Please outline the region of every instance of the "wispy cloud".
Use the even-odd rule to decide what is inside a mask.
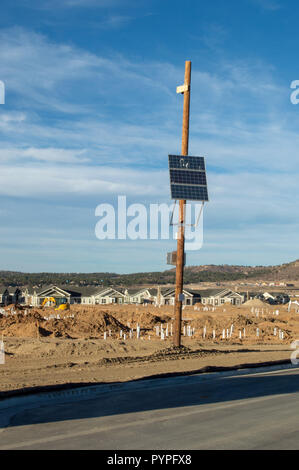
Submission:
[[[165,196],[167,189],[162,183],[165,179],[166,173],[155,171],[148,172],[144,170],[136,171],[129,169],[124,169],[120,170],[103,166],[94,167],[35,165],[27,166],[16,165],[12,166],[3,164],[1,167],[1,174],[3,179],[3,183],[0,187],[0,194],[7,196],[20,197],[35,197],[39,199],[43,197],[53,196],[54,200],[62,195],[92,196],[95,204],[109,200],[119,194],[124,194],[140,198]]]
[[[165,80],[161,80],[162,71],[161,64],[152,64],[143,70],[136,64],[121,56],[107,57],[100,56],[67,44],[58,44],[50,42],[45,36],[27,31],[21,28],[14,28],[0,31],[0,48],[1,76],[7,85],[7,104],[26,105],[27,109],[40,108],[50,108],[59,112],[87,114],[94,105],[96,99],[107,96],[107,89],[111,93],[117,93],[119,104],[127,106],[128,97],[135,95],[137,100],[141,94],[145,103],[150,103],[149,92],[162,91],[169,93],[170,89]],[[135,88],[128,85],[134,81]],[[17,102],[14,98],[13,93],[17,94]]]
[[[263,9],[271,11],[275,11],[281,9],[283,5],[282,4],[280,1],[276,0],[251,0],[249,1],[262,8]]]
[[[204,26],[202,35],[200,37],[206,46],[214,51],[220,49],[222,50],[223,48],[224,43],[228,35],[228,31],[223,25],[216,23],[211,23],[209,24]]]
[[[126,15],[109,15],[104,18],[99,22],[93,24],[93,27],[96,27],[100,29],[118,29],[123,26],[125,25],[134,19],[133,17]]]
[[[102,57],[68,45],[51,43],[45,37],[18,29],[1,32],[0,57],[9,91],[18,97],[11,103],[29,103],[30,112],[11,110],[0,116],[0,129],[5,147],[17,149],[14,159],[28,157],[56,161],[101,162],[105,164],[116,161],[128,166],[139,165],[161,166],[168,152],[179,151],[181,130],[180,101],[174,92],[182,71],[170,64],[147,62],[142,67],[123,57]],[[288,165],[295,168],[297,164],[295,158],[298,141],[295,116],[287,111],[288,102],[286,90],[272,78],[275,72],[271,65],[243,61],[239,62],[220,62],[217,72],[204,72],[197,69],[193,70],[192,80],[191,151],[197,154],[199,149],[209,155],[210,166],[222,168],[224,160],[226,172],[249,165],[257,169],[266,168],[270,165],[277,170],[285,167],[286,161],[279,158],[280,148],[287,149],[289,157]],[[47,106],[47,118],[41,120],[39,111]],[[30,146],[24,147],[24,137],[30,140]],[[106,103],[107,96],[113,96],[113,100]],[[115,108],[111,119],[110,106]],[[55,112],[55,118],[50,119],[51,113]],[[284,121],[280,118],[284,108]]]
[[[59,148],[36,148],[30,147],[25,149],[17,148],[0,148],[0,162],[10,162],[20,160],[39,161],[43,161],[48,163],[52,162],[63,163],[84,163],[90,161],[86,156],[86,150],[71,149]]]
[[[58,211],[64,205],[84,203],[92,213],[97,204],[110,201],[120,194],[125,194],[137,202],[170,201],[167,166],[167,153],[180,152],[182,100],[174,91],[182,76],[182,70],[173,64],[149,61],[133,61],[121,55],[99,55],[69,44],[56,43],[41,35],[18,28],[0,31],[0,50],[1,74],[7,85],[7,103],[0,113],[0,169],[3,182],[0,186],[0,193],[4,199],[13,198],[21,203],[44,200]],[[276,77],[276,71],[271,64],[253,60],[233,61],[222,57],[213,70],[201,70],[197,64],[193,64],[190,134],[190,154],[204,154],[206,158],[211,202],[208,206],[205,222],[207,250],[220,249],[219,238],[223,237],[222,250],[240,237],[238,247],[245,246],[246,234],[255,230],[255,238],[265,245],[271,234],[278,233],[283,239],[284,233],[279,209],[283,203],[284,230],[293,226],[298,177],[299,115],[289,103],[288,91]],[[86,222],[87,230],[93,232],[94,220],[92,215]],[[32,217],[33,223],[37,214],[34,210]]]
[[[30,8],[45,9],[57,9],[80,8],[95,8],[104,9],[108,8],[110,9],[121,6],[124,7],[135,3],[134,0],[32,0],[26,5]]]

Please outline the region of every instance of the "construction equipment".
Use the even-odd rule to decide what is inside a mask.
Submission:
[[[57,302],[55,298],[53,297],[46,297],[42,303],[41,306],[42,309],[46,303],[49,302],[53,303],[55,307],[56,306],[57,306]],[[58,310],[69,310],[70,308],[70,304],[67,302],[61,304],[57,307],[55,308],[56,312]]]
[[[47,302],[50,302],[54,304],[55,307],[56,303],[56,299],[53,297],[46,297],[43,301],[41,305],[41,308],[43,308]]]
[[[70,304],[68,302],[60,304],[57,308],[54,309],[56,310],[69,310],[70,308]]]

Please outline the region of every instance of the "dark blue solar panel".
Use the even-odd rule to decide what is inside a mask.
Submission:
[[[206,175],[204,171],[194,171],[182,170],[184,171],[174,169],[170,169],[170,179],[171,183],[191,184],[200,185],[206,185],[207,183],[206,179]]]
[[[188,157],[173,155],[169,155],[169,168],[174,169],[198,170],[202,170],[205,171],[205,166],[204,157],[186,156]]]
[[[208,201],[208,196],[207,187],[203,186],[181,185],[175,184],[171,184],[171,198],[174,199],[178,200],[182,199],[189,200]]]
[[[199,201],[208,201],[208,196],[206,175],[204,157],[186,156],[169,155],[169,163],[170,179],[171,195],[172,199],[198,200]]]

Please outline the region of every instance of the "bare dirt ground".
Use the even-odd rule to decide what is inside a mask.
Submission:
[[[23,391],[29,388],[46,387],[64,384],[90,384],[126,381],[156,375],[196,371],[213,367],[228,367],[251,363],[261,363],[289,359],[292,351],[290,344],[299,337],[299,315],[294,308],[288,314],[286,306],[275,306],[271,308],[267,305],[257,307],[253,305],[246,307],[225,306],[207,310],[200,305],[193,307],[186,307],[183,311],[182,330],[184,334],[182,340],[183,348],[179,351],[173,347],[173,307],[166,307],[116,305],[87,307],[72,305],[70,311],[58,312],[50,308],[32,309],[14,314],[8,307],[4,316],[0,314],[0,339],[2,334],[5,350],[5,364],[0,364],[0,398],[16,391]],[[166,339],[161,339],[161,324]],[[140,327],[140,338],[136,337]],[[188,331],[192,332],[192,336],[187,336]]]

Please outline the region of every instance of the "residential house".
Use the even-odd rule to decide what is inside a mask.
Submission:
[[[121,290],[123,289],[118,289],[110,287],[105,287],[107,288],[98,288],[94,289],[94,293],[90,296],[89,301],[89,303],[94,304],[110,304],[112,303],[121,304],[125,303],[126,294]],[[84,303],[86,302],[81,302]]]
[[[160,304],[163,305],[174,305],[175,303],[175,289],[173,288],[164,288],[166,289],[161,289],[161,299]],[[183,305],[187,306],[188,305],[194,305],[195,303],[200,301],[201,297],[201,296],[199,291],[190,291],[186,289],[183,289],[184,300],[183,301]]]
[[[158,289],[152,288],[137,288],[135,289],[125,289],[125,303],[134,304],[145,304],[143,303],[156,304],[157,302],[157,295]]]
[[[204,305],[218,306],[223,305],[227,303],[234,305],[240,305],[245,301],[245,296],[236,292],[226,289],[218,290],[220,289],[209,289],[201,292],[201,303]]]
[[[45,298],[54,297],[56,301],[57,305],[67,302],[71,304],[80,304],[91,305],[100,304],[119,303],[123,303],[125,295],[121,292],[113,288],[107,287],[78,286],[80,287],[75,286],[71,288],[68,286],[56,286],[52,285],[44,288],[39,292],[35,291],[32,297],[32,305],[36,306],[41,305]]]
[[[23,288],[18,287],[14,287],[8,286],[10,287],[4,286],[0,286],[0,304],[3,305],[8,305],[14,303],[24,303],[25,299],[25,295],[23,291]]]
[[[140,288],[126,288],[91,286],[49,285],[39,289],[37,287],[27,288],[8,288],[4,286],[0,286],[0,303],[6,305],[17,301],[22,304],[38,307],[43,303],[46,298],[54,297],[57,305],[64,303],[90,305],[103,304],[139,304],[168,305],[174,305],[175,301],[175,288],[171,287],[165,288],[154,288],[150,287]],[[201,291],[183,289],[184,296],[183,305],[193,305],[201,300]]]

